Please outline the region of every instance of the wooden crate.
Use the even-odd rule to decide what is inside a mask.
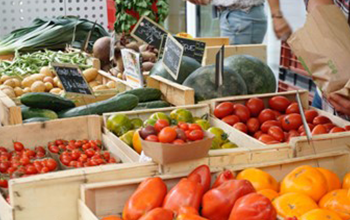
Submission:
[[[218,37],[212,38],[208,37],[204,37],[202,38],[195,38],[195,40],[204,42],[206,43],[206,47],[219,46],[225,45],[229,45],[230,43],[230,39],[226,37]]]
[[[140,178],[136,179],[92,184],[83,184],[81,187],[81,199],[79,202],[79,211],[81,220],[96,220],[109,215],[121,215],[124,206],[127,200],[133,193],[137,187],[145,178]],[[237,166],[211,166],[211,170],[213,173],[213,177],[215,177],[216,173],[225,169],[229,169],[238,172],[247,168],[253,167],[261,169],[271,174],[277,181],[281,181],[283,177],[297,167],[304,165],[310,165],[316,167],[322,167],[333,171],[342,179],[350,169],[350,151],[337,151],[325,154],[309,156],[291,159],[281,162],[269,162],[252,164]],[[182,178],[187,176],[192,169],[188,169],[187,171],[181,174],[169,175],[162,175],[160,176],[165,182],[169,190]]]
[[[209,158],[205,158],[193,161],[193,164],[206,163],[210,163],[211,160],[215,160],[218,158],[222,159],[222,156],[228,156],[227,163],[234,162],[229,160],[232,160],[238,155],[247,153],[248,151],[254,153],[258,154],[263,151],[272,151],[270,152],[278,154],[277,158],[288,158],[292,157],[293,153],[291,148],[278,149],[276,153],[276,148],[267,146],[263,148],[259,147],[255,147],[248,144],[241,142],[240,143],[241,134],[238,133],[238,135],[229,135],[229,140],[234,143],[240,142],[239,148],[231,149],[225,149],[209,150]],[[137,162],[140,160],[140,156],[137,152],[122,141],[115,135],[106,128],[104,131],[108,136],[112,140],[128,155],[130,160]],[[131,118],[140,118],[144,120],[148,119],[153,113],[158,112],[163,112],[168,114],[175,109],[178,109],[175,107],[171,107],[169,108],[156,109],[148,110],[132,111],[126,112],[120,112],[117,114],[125,114]],[[205,104],[197,105],[182,106],[180,107],[188,110],[192,112],[193,116],[200,117],[207,114],[209,116],[210,112],[209,105]],[[228,128],[222,122],[210,116],[209,121],[213,127],[218,127],[224,129],[228,134],[231,129],[225,130]],[[186,162],[181,162],[176,164],[160,166],[162,170],[163,169],[174,172],[178,172],[173,169],[176,169],[183,164],[189,164]],[[107,113],[103,115],[104,122],[106,126],[107,118],[116,113]],[[235,162],[240,163],[240,162],[244,163],[248,161],[235,160]],[[262,160],[267,159],[269,158],[262,158]]]
[[[0,195],[0,216],[1,220],[20,220],[43,219],[59,220],[63,219],[68,220],[78,220],[77,206],[76,202],[79,197],[79,186],[83,183],[118,179],[120,175],[128,178],[133,177],[139,177],[140,173],[127,173],[128,168],[133,166],[129,162],[128,157],[105,135],[101,131],[102,118],[98,116],[89,116],[68,119],[57,120],[41,123],[37,123],[0,128],[0,146],[9,147],[13,147],[13,141],[20,141],[27,147],[34,147],[40,145],[46,146],[48,142],[59,138],[68,139],[100,139],[113,156],[120,159],[123,163],[90,168],[75,169],[56,172],[24,178],[10,180],[9,184],[10,206]],[[122,168],[121,173],[118,173],[119,168]]]
[[[311,145],[306,148],[304,153],[303,150],[305,149],[300,148],[296,150],[294,145],[299,141],[305,141],[308,139],[306,137],[302,137],[292,138],[291,140],[296,139],[288,143],[284,143],[271,145],[267,145],[248,135],[233,128],[227,124],[216,118],[214,120],[218,120],[217,124],[221,124],[230,135],[239,136],[241,137],[236,141],[238,145],[248,144],[250,146],[259,148],[274,147],[279,149],[286,148],[292,148],[295,156],[300,156],[307,155],[311,152],[309,148],[315,148]],[[281,95],[286,97],[292,101],[296,101],[296,91],[286,91],[288,92],[275,93],[271,93],[258,95],[238,96],[215,99],[202,102],[210,105],[211,111],[212,113],[216,106],[221,103],[226,101],[231,102],[244,104],[247,100],[254,97],[258,97],[262,99],[267,107],[268,105],[268,100],[272,97],[277,95]],[[318,141],[314,143],[317,143],[328,140],[334,140],[341,139],[338,141],[343,141],[350,140],[350,132],[344,132],[340,134],[328,134],[320,135],[316,136]],[[334,124],[341,127],[345,127],[346,125],[350,125],[350,122],[346,121],[327,112],[318,109],[314,109],[321,115],[326,116],[330,118]],[[308,98],[309,96],[309,91],[303,90],[299,91],[301,100],[303,105],[304,109],[310,109],[309,102]],[[335,145],[327,147],[330,149],[334,150],[339,146]],[[325,147],[322,151],[326,151]]]
[[[267,49],[266,45],[260,44],[252,45],[254,44],[250,45],[231,45],[225,46],[225,58],[228,57],[235,55],[250,55],[259,59],[266,63],[267,59]],[[202,64],[204,66],[208,65],[215,64],[216,60],[216,56],[220,49],[221,49],[222,45],[218,45],[216,46],[207,46],[205,50],[204,56]]]
[[[0,128],[1,126],[5,126],[12,125],[21,124],[22,122],[21,108],[17,106],[16,105],[14,101],[10,98],[3,92],[0,89]]]

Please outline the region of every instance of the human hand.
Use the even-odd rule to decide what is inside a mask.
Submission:
[[[350,99],[344,97],[340,95],[333,93],[329,95],[329,101],[335,109],[337,111],[348,116],[350,116]]]
[[[274,32],[275,32],[277,38],[282,40],[283,41],[287,40],[290,36],[292,33],[291,27],[290,27],[288,23],[285,19],[284,17],[276,17],[274,18],[273,19]]]
[[[194,4],[199,5],[206,5],[210,4],[212,0],[186,0]]]

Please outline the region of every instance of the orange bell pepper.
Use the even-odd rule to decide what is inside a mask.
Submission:
[[[210,220],[205,218],[204,218],[198,215],[192,214],[183,214],[179,215],[176,219],[177,220]]]
[[[174,216],[173,212],[169,210],[161,208],[156,208],[154,209],[142,216],[139,220],[173,220]]]

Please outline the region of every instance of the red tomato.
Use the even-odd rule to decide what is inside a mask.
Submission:
[[[217,177],[212,187],[211,187],[212,189],[217,187],[230,180],[234,180],[235,178],[235,176],[233,172],[229,170],[224,170],[226,171],[221,172]]]
[[[27,156],[23,156],[20,160],[20,163],[24,166],[28,165],[29,163],[30,165],[30,160]]]
[[[11,175],[15,172],[16,172],[17,168],[13,167],[9,167],[7,171],[7,173]]]
[[[181,145],[186,143],[184,140],[180,139],[175,139],[177,140],[173,141],[173,144],[176,144]]]
[[[67,166],[69,166],[70,162],[72,161],[72,157],[69,155],[63,155],[61,158],[61,160],[62,164],[63,164]]]
[[[46,173],[50,172],[50,171],[48,167],[42,167],[42,169],[37,171],[40,173]]]
[[[289,114],[296,113],[300,114],[300,111],[297,103],[293,102],[295,103],[290,104],[286,110],[286,114]]]
[[[229,115],[233,114],[234,110],[234,104],[230,102],[224,102],[222,103],[221,103],[217,106],[216,107],[214,111],[214,115],[218,118],[221,119]]]
[[[230,115],[225,117],[221,120],[224,122],[232,126],[237,123],[240,122],[240,118],[236,115]]]
[[[3,188],[8,188],[8,181],[5,179],[0,179],[0,187]]]
[[[343,132],[347,131],[343,128],[337,127],[335,127],[331,129],[329,133],[335,133]]]
[[[262,134],[259,138],[258,140],[266,144],[273,141],[277,141],[270,135],[266,134]]]
[[[203,129],[199,126],[201,125],[195,124],[189,124],[189,126],[188,130],[192,131],[195,130],[201,130]]]
[[[274,207],[269,199],[262,195],[257,193],[251,193],[249,194],[244,196],[238,199],[235,204],[231,212],[230,216],[228,220],[243,220],[241,219],[248,220],[276,220],[277,218],[277,213]]]
[[[324,116],[320,115],[322,116],[318,116],[314,118],[313,123],[315,125],[323,124],[332,123],[332,122],[328,117]]]
[[[57,169],[57,162],[53,159],[50,158],[50,159],[45,160],[45,166],[51,171],[53,171]]]
[[[305,112],[305,116],[308,123],[313,123],[314,118],[318,116],[318,112],[316,110],[310,109],[311,110],[306,110]]]
[[[282,96],[274,96],[276,97],[272,97],[269,101],[269,105],[271,109],[281,112],[285,112],[285,111],[290,104],[291,103],[286,97]]]
[[[292,130],[288,132],[286,138],[286,142],[289,143],[290,139],[294,137],[299,137],[300,136],[299,132],[296,131],[296,130]]]
[[[252,134],[257,132],[260,128],[260,123],[258,119],[256,118],[250,118],[247,122],[247,126],[249,133],[253,133]]]
[[[46,153],[46,149],[45,151],[44,147],[40,146],[36,146],[38,147],[35,147],[35,151],[38,152],[42,152],[44,155]]]
[[[7,169],[11,166],[11,163],[7,161],[3,161],[5,162],[1,162],[0,165],[0,172],[2,173],[6,173]]]
[[[275,126],[281,127],[282,126],[280,122],[275,120],[268,120],[270,121],[265,121],[261,126],[260,128],[262,132],[267,133],[270,127]]]
[[[346,125],[348,126],[345,126],[345,130],[348,131],[350,131],[350,125]]]
[[[71,154],[73,160],[76,160],[80,157],[81,153],[79,150],[73,150]]]
[[[38,171],[35,167],[34,165],[28,165],[24,168],[26,168],[26,174],[28,175],[37,174],[38,172]]]
[[[204,192],[208,191],[210,187],[211,181],[211,175],[210,168],[206,165],[201,165],[192,171],[188,176],[188,180],[194,181],[198,181],[203,187]],[[197,174],[200,178],[198,180],[197,176]]]
[[[22,143],[20,142],[16,142],[12,143],[14,144],[14,150],[17,151],[23,151],[25,149]]]
[[[93,157],[96,153],[96,151],[92,149],[89,149],[85,151],[85,153],[89,158]]]
[[[264,108],[265,110],[265,105],[262,99],[258,98],[252,98],[248,100],[245,105],[246,105],[246,106],[250,111],[252,116],[257,117]]]
[[[176,139],[177,135],[176,131],[175,129],[170,127],[167,127],[162,130],[161,131],[158,135],[158,138],[161,143],[170,143],[174,141]],[[192,123],[190,126],[193,125]]]
[[[282,114],[280,112],[273,110],[273,111],[275,115],[277,120]]]
[[[332,123],[326,123],[328,124],[324,124],[322,125],[326,128],[327,132],[327,133],[331,132],[329,131],[335,127],[336,126]]]
[[[312,131],[312,135],[325,134],[327,133],[327,131],[325,127],[323,125],[319,124],[320,125],[316,125]]]
[[[248,133],[248,128],[244,123],[240,122],[237,123],[232,127],[244,133]]]
[[[158,136],[154,135],[150,135],[148,136],[147,136],[145,140],[147,141],[154,142],[159,142],[159,140]]]
[[[269,109],[263,109],[265,110],[261,111],[261,113],[260,113],[258,118],[261,124],[265,122],[265,121],[272,120],[276,120],[276,116],[273,110]]]
[[[0,147],[0,152],[8,152],[6,148],[4,147]]]
[[[276,140],[280,142],[283,142],[285,138],[285,135],[283,131],[280,127],[274,126],[273,126],[269,128],[268,133],[271,136]]]
[[[292,113],[292,114],[287,115],[284,119],[282,123],[282,128],[287,131],[293,130],[297,130],[302,124],[302,120],[301,115],[296,113]]]
[[[204,137],[204,132],[201,130],[194,130],[190,132],[189,135],[189,140],[194,141],[202,140]]]
[[[259,139],[259,137],[263,134],[265,134],[261,131],[258,131],[254,134],[254,138]]]
[[[164,128],[169,126],[169,124],[168,120],[162,119],[158,119],[154,126],[154,128],[155,128],[157,132],[159,132]]]
[[[174,216],[174,213],[171,211],[166,209],[160,208],[159,207],[154,209],[153,209],[142,216],[139,220],[173,220]]]
[[[235,104],[234,107],[234,114],[238,116],[240,120],[241,121],[245,123],[246,122],[247,122],[250,117],[250,111],[247,107],[242,104]]]
[[[305,132],[305,130],[304,125],[301,125],[298,130],[299,133]],[[311,132],[315,126],[312,124],[308,123],[308,126],[310,130]]]
[[[189,125],[187,123],[183,122],[179,122],[178,125],[179,128],[185,131],[189,129]]]
[[[301,134],[300,132],[300,136],[306,136],[306,132],[302,132]]]

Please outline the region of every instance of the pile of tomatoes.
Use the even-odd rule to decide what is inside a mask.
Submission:
[[[25,177],[37,174],[51,172],[57,170],[57,163],[54,159],[48,158],[50,159],[45,158],[46,156],[46,151],[43,146],[38,146],[33,150],[25,148],[21,142],[14,142],[13,145],[14,150],[10,151],[4,147],[0,147],[0,174],[1,172],[0,187],[3,188],[8,188],[8,179],[12,178],[21,177]]]
[[[106,164],[110,164],[117,163],[117,161],[114,157],[110,155],[110,152],[102,150],[102,142],[99,140],[69,140],[71,141],[63,140],[55,140],[55,141],[48,143],[48,148],[51,154],[55,155],[59,155],[59,160],[61,164],[67,167],[72,168],[77,168],[97,166]]]
[[[183,122],[179,122],[176,126],[170,126],[169,120],[163,119],[158,119],[154,126],[149,125],[141,129],[139,133],[141,138],[144,140],[152,142],[156,142],[172,144],[184,144],[188,142],[203,140],[205,136],[205,134],[200,125],[196,124],[192,124]]]
[[[267,107],[262,99],[258,98],[250,98],[245,104],[226,102],[221,103],[215,108],[214,113],[215,116],[231,126],[245,133],[249,134],[260,141],[266,144],[276,144],[284,142],[289,142],[290,138],[300,136],[304,136],[306,135],[298,105],[296,102],[292,102],[284,96],[274,96],[268,100],[268,109]],[[304,111],[309,128],[313,135],[332,133],[350,131],[350,125],[343,128],[336,126],[327,116],[319,115],[316,110],[311,109]]]

